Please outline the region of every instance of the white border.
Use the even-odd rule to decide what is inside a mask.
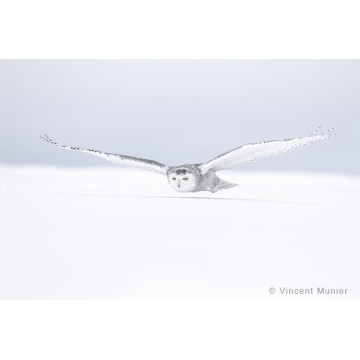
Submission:
[[[227,0],[219,1],[186,0],[179,2],[172,2],[163,0],[103,1],[64,0],[51,2],[42,0],[26,1],[13,0],[3,3],[0,14],[0,35],[1,39],[0,58],[6,59],[19,58],[30,58],[65,59],[69,58],[116,59],[207,59],[266,58],[270,59],[283,58],[297,59],[314,58],[352,59],[359,58],[358,36],[360,29],[358,18],[357,2],[348,0],[338,1],[309,0],[295,1],[275,0],[231,1]]]
[[[359,301],[154,301],[2,301],[0,308],[1,323],[0,328],[1,342],[0,355],[2,359],[165,359],[306,359],[358,359],[360,354],[357,329],[360,321]]]

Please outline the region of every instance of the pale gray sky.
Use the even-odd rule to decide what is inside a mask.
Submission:
[[[284,156],[260,160],[240,168],[244,170],[298,170],[360,174],[360,61],[356,60],[66,60],[1,60],[0,65],[0,163],[21,164],[47,164],[67,166],[113,165],[90,155],[62,150],[41,142],[39,135],[47,134],[56,141],[63,144],[153,159],[168,165],[203,162],[242,144],[309,135],[322,123],[325,130],[335,126],[340,135],[333,140],[311,144]]]

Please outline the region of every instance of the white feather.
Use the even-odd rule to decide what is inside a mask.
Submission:
[[[81,148],[64,145],[59,144],[52,140],[46,135],[44,137],[40,137],[46,142],[65,149],[78,151],[94,155],[111,162],[114,164],[127,166],[140,168],[146,170],[155,172],[161,174],[166,175],[168,167],[160,163],[155,161],[124,155],[103,152],[101,151]]]
[[[278,155],[282,155],[295,149],[301,146],[303,146],[312,142],[332,138],[337,134],[331,133],[331,129],[325,132],[319,133],[320,126],[315,132],[308,136],[301,138],[278,140],[264,142],[244,145],[221,155],[212,160],[205,163],[200,166],[202,174],[206,173],[210,170],[217,171],[229,169],[243,165],[265,157],[269,157]]]

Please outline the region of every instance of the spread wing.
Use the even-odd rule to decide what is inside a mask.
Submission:
[[[332,138],[337,134],[331,133],[333,129],[320,133],[319,132],[321,125],[315,132],[306,137],[290,139],[269,141],[260,143],[250,144],[244,145],[221,155],[212,160],[201,165],[200,168],[203,174],[207,173],[210,170],[219,171],[229,169],[240,166],[265,157],[269,157],[278,155],[282,155],[295,149],[301,146],[303,146],[312,142]]]
[[[43,137],[39,136],[46,142],[65,149],[78,151],[91,154],[102,158],[115,164],[120,165],[135,167],[165,175],[166,175],[168,167],[158,162],[151,160],[144,159],[130,156],[116,154],[103,152],[96,150],[87,149],[62,145],[55,142],[46,135]]]

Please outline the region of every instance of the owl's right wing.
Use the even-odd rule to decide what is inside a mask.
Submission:
[[[45,137],[40,137],[46,142],[51,144],[65,149],[78,151],[91,154],[102,158],[115,164],[120,165],[135,167],[165,175],[167,174],[167,166],[155,161],[124,155],[103,152],[96,150],[87,149],[62,145],[57,143],[45,135]]]
[[[282,155],[299,147],[308,144],[312,142],[332,138],[337,134],[331,133],[333,129],[320,133],[319,132],[320,127],[313,133],[308,136],[302,138],[268,141],[260,143],[250,144],[244,145],[221,155],[210,161],[203,164],[199,167],[204,175],[210,170],[217,171],[229,169],[252,162],[261,158],[274,156],[278,155]]]

